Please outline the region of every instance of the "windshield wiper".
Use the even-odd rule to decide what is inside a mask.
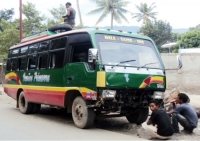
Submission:
[[[113,68],[120,65],[121,64],[130,62],[137,61],[135,60],[129,60],[125,61],[122,61],[117,64],[111,67]]]
[[[152,63],[148,63],[140,67],[138,67],[138,71],[140,68],[145,68],[143,67],[153,64],[157,64],[159,62],[154,62]]]

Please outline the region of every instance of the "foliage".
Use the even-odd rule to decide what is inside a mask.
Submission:
[[[180,35],[179,33],[171,33],[171,40],[170,38],[169,42],[177,42]]]
[[[63,19],[62,16],[65,15],[66,15],[66,10],[65,6],[61,5],[57,8],[53,8],[49,10],[49,11],[53,17],[53,19],[50,19],[49,17],[47,24],[48,27],[52,26],[56,24],[63,23]]]
[[[41,23],[46,19],[44,15],[41,15],[39,11],[36,10],[35,5],[29,2],[26,3],[28,4],[23,4],[23,9],[22,13],[24,14],[25,18],[23,21],[23,34],[26,36],[32,33],[32,32],[39,31],[47,28],[43,26],[45,25]]]
[[[156,3],[152,3],[149,8],[148,5],[145,3],[140,3],[140,5],[136,5],[137,10],[138,8],[139,13],[135,13],[131,14],[134,16],[131,18],[136,18],[136,19],[139,23],[142,19],[143,20],[143,24],[146,24],[149,20],[150,22],[150,19],[156,20],[156,17],[155,17],[157,14],[157,12],[153,12],[153,11],[156,7],[154,4]]]
[[[190,31],[185,33],[186,34],[179,35],[178,40],[178,45],[176,46],[175,47],[173,51],[174,52],[178,52],[179,46],[181,49],[192,48],[200,48],[200,31],[194,30]]]
[[[114,19],[117,23],[121,23],[122,21],[122,19],[127,22],[128,22],[128,21],[124,14],[127,13],[129,13],[129,11],[124,8],[130,3],[129,1],[119,0],[91,0],[91,1],[96,3],[97,7],[97,8],[89,12],[88,15],[93,14],[102,13],[97,22],[96,21],[96,25],[102,21],[103,21],[103,20],[107,15],[111,14],[111,30],[113,27],[113,21]]]
[[[196,25],[198,26],[192,27],[188,30],[192,31],[190,30],[196,30],[200,31],[200,24]]]
[[[0,10],[0,22],[3,18],[4,19],[7,21],[11,20],[14,14],[14,9],[12,8],[13,9],[8,9]]]
[[[153,22],[148,21],[145,25],[142,26],[139,32],[144,34],[148,36],[154,40],[159,49],[160,50],[161,50],[161,46],[167,42],[167,41],[171,40],[171,32],[172,28],[169,23],[161,20]]]
[[[8,9],[0,10],[0,23],[2,19],[7,20],[5,21],[10,21],[11,20],[13,15],[14,15],[14,9],[12,8],[13,9]],[[3,31],[2,27],[0,25],[0,30]]]
[[[0,23],[0,27],[2,27],[3,31],[0,31],[0,51],[1,55],[3,54],[7,54],[9,47],[10,47],[18,42],[19,42],[19,30],[17,28],[19,25],[17,21],[11,22],[7,21],[3,19],[2,19]]]

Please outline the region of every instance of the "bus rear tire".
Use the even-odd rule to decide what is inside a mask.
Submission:
[[[140,110],[134,113],[130,113],[130,114],[126,116],[127,120],[131,123],[137,123],[135,124],[139,125],[146,121],[147,118],[149,113],[149,108],[141,108]]]
[[[85,129],[90,128],[93,124],[94,122],[95,114],[93,109],[87,108],[86,103],[84,99],[82,97],[78,96],[78,98],[77,96],[73,102],[72,109],[72,117],[75,124],[78,128]]]
[[[25,99],[24,92],[22,91],[19,96],[18,101],[20,112],[24,114],[28,114],[32,113],[34,104],[29,102]]]

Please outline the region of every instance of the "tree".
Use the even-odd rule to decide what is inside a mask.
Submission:
[[[11,20],[14,14],[14,9],[12,8],[13,9],[8,9],[0,10],[0,22],[3,18],[4,19],[7,21]]]
[[[49,11],[53,17],[53,19],[48,19],[48,23],[47,21],[48,24],[46,25],[50,26],[61,23],[64,21],[62,17],[64,15],[66,15],[66,10],[65,6],[64,6],[60,4],[61,5],[57,8],[53,8],[49,10]]]
[[[2,19],[0,23],[0,27],[4,30],[0,31],[0,54],[3,55],[8,53],[8,51],[9,47],[10,47],[18,42],[19,42],[19,30],[16,28],[19,27],[19,23],[16,19],[14,22],[10,22],[3,19]]]
[[[122,21],[121,19],[122,19],[127,22],[128,22],[128,21],[124,14],[127,13],[128,13],[130,12],[123,7],[126,7],[130,2],[122,0],[91,0],[91,1],[96,3],[97,7],[97,8],[93,10],[88,13],[89,15],[92,14],[96,14],[102,12],[101,16],[100,17],[96,23],[96,25],[102,21],[106,16],[110,14],[111,16],[111,30],[113,27],[113,20],[114,20],[119,23],[123,22]]]
[[[197,26],[189,28],[190,32],[192,30],[196,30],[200,31],[200,24],[197,25]]]
[[[178,44],[174,47],[173,52],[176,53],[177,53],[179,48],[183,49],[192,48],[200,48],[200,31],[196,30],[192,30],[190,31],[185,33],[178,36],[178,42],[177,40]]]
[[[7,21],[10,21],[12,18],[14,14],[14,9],[12,8],[13,9],[8,9],[0,10],[0,23],[2,20],[3,19]],[[0,25],[0,31],[3,31],[2,27]]]
[[[40,12],[36,10],[35,5],[29,2],[26,3],[28,4],[23,4],[22,8],[23,8],[22,12],[25,17],[25,19],[23,21],[23,33],[25,36],[30,34],[35,31],[39,31],[44,29],[44,24],[41,23],[46,19],[44,15],[40,15],[42,14]]]
[[[161,45],[165,44],[167,41],[171,40],[171,34],[172,36],[171,32],[172,28],[168,22],[165,22],[160,20],[158,21],[152,22],[148,21],[146,24],[141,27],[139,32],[144,34],[148,36],[154,40],[159,49],[160,51],[161,49]]]
[[[136,18],[136,19],[139,23],[142,19],[144,25],[145,23],[146,25],[147,21],[149,21],[151,19],[156,20],[156,19],[155,15],[156,16],[158,12],[153,12],[153,11],[156,7],[154,4],[156,3],[152,3],[149,8],[148,5],[145,3],[140,3],[140,5],[136,5],[136,7],[139,11],[139,13],[135,13],[131,14],[134,16],[131,18]]]

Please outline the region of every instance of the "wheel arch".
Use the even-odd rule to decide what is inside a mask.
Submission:
[[[70,90],[66,92],[64,100],[64,105],[67,109],[67,113],[71,113],[72,111],[72,106],[73,102],[76,97],[81,96],[82,98],[82,93],[81,95],[80,91],[76,90]]]

